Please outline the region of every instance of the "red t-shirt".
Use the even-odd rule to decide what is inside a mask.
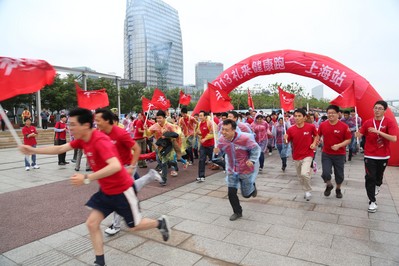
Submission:
[[[375,124],[376,129],[381,131],[390,135],[398,135],[398,128],[396,122],[384,116],[381,127],[380,128],[381,121],[375,120],[373,118],[368,120],[363,123],[360,129],[360,133],[364,135],[366,139],[364,150],[364,157],[370,158],[381,159],[388,159],[391,153],[390,150],[390,141],[380,136],[375,133],[369,133],[367,128],[374,127],[374,120]]]
[[[144,121],[143,121],[140,119],[136,119],[134,122],[134,133],[133,135],[135,140],[139,139],[143,139],[144,137]],[[139,128],[141,131],[143,132],[139,132]]]
[[[127,131],[119,127],[114,125],[109,135],[107,136],[109,136],[116,147],[123,165],[130,165],[133,157],[132,152],[132,148],[135,144],[135,142]]]
[[[57,132],[55,133],[56,137],[54,138],[59,139],[65,140],[66,138],[66,129],[65,131],[59,132]],[[56,123],[55,128],[58,129],[63,129],[67,127],[66,123],[60,122],[60,121]]]
[[[211,122],[208,123],[208,121],[202,121],[201,123],[200,121],[199,129],[201,133],[201,139],[205,138],[209,133],[210,131],[209,127],[212,127]],[[200,144],[205,147],[209,147],[214,146],[214,138],[210,139],[209,139],[202,143]]]
[[[106,161],[113,157],[117,157],[121,161],[117,151],[116,146],[112,142],[110,138],[102,132],[97,130],[93,130],[90,140],[87,143],[80,139],[70,142],[71,147],[75,149],[83,149],[86,156],[90,165],[94,172],[98,171],[108,165],[107,164]],[[103,193],[110,195],[114,195],[122,193],[133,185],[133,180],[124,167],[122,167],[120,171],[112,175],[97,180]]]
[[[305,123],[302,128],[298,128],[296,124],[287,129],[288,141],[292,141],[292,155],[294,160],[301,160],[307,157],[313,157],[315,151],[309,147],[313,143],[313,139],[317,134],[317,129],[313,124]]]
[[[348,125],[343,122],[339,121],[335,125],[331,125],[329,121],[325,121],[320,124],[318,131],[318,134],[320,137],[323,136],[323,152],[333,155],[346,155],[346,146],[342,147],[335,151],[330,147],[340,143],[346,140],[351,139],[352,136]]]
[[[34,146],[32,145],[37,145],[36,137],[29,137],[29,138],[26,136],[32,133],[38,134],[37,133],[36,128],[33,126],[27,127],[29,126],[24,126],[22,129],[22,133],[24,137],[24,144],[27,145]]]

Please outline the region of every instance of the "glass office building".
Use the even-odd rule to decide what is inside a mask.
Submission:
[[[197,90],[203,90],[204,88],[204,84],[211,83],[216,78],[223,72],[223,65],[222,63],[210,62],[200,62],[196,64],[195,69],[196,86]]]
[[[183,86],[183,60],[182,41],[180,25],[178,13],[174,8],[160,0],[127,0],[124,36],[124,60],[125,78],[143,83],[148,87],[157,87],[161,89],[166,89],[179,87]]]

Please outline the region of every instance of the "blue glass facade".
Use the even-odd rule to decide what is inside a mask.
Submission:
[[[174,8],[160,0],[127,0],[124,36],[124,54],[125,78],[137,81],[144,83],[147,87],[157,87],[161,89],[175,88],[183,86],[183,58],[182,41],[180,25],[178,13]]]

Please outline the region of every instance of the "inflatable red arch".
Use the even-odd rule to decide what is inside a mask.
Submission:
[[[235,64],[220,74],[212,83],[214,85],[228,93],[241,84],[251,79],[261,75],[267,75],[281,73],[291,73],[319,80],[327,86],[339,93],[341,93],[354,82],[355,92],[358,114],[364,121],[374,116],[373,111],[373,106],[376,101],[383,99],[371,85],[367,80],[349,68],[338,62],[326,56],[301,51],[289,50],[282,50],[278,51],[268,52],[251,56]],[[399,166],[399,141],[395,143],[391,143],[391,150],[392,154],[388,164],[391,166]],[[200,109],[209,110],[209,97],[207,93],[204,93],[199,100],[193,112],[198,113]],[[388,109],[386,116],[396,121],[392,112]]]

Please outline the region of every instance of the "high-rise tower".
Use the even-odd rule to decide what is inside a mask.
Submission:
[[[183,60],[182,41],[180,25],[178,13],[174,8],[160,0],[127,0],[124,36],[124,52],[125,78],[137,81],[144,83],[147,87],[157,87],[161,89],[175,88],[183,86]]]

